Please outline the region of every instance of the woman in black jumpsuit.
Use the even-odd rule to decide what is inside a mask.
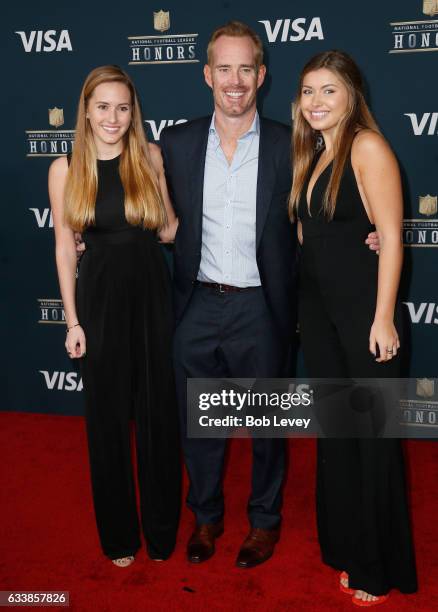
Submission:
[[[392,305],[390,291],[379,285],[379,291],[386,294],[378,301],[379,258],[363,245],[368,233],[374,229],[364,205],[352,162],[352,147],[361,162],[364,146],[368,155],[374,146],[378,156],[384,142],[360,94],[360,75],[351,58],[340,52],[326,52],[310,60],[302,73],[298,105],[300,118],[295,128],[295,162],[304,149],[298,135],[305,122],[314,129],[307,143],[315,147],[317,131],[323,135],[325,145],[310,160],[307,168],[302,168],[301,183],[296,171],[291,199],[292,211],[299,221],[299,233],[302,246],[300,266],[299,319],[306,371],[313,378],[400,378],[400,308],[395,298],[398,282],[397,265],[385,278],[387,286],[394,282]],[[368,438],[352,439],[320,438],[318,442],[317,475],[317,525],[323,561],[342,572],[341,590],[353,595],[353,603],[364,607],[382,603],[392,587],[408,594],[416,590],[416,573],[406,497],[403,458],[400,440]],[[330,213],[325,195],[343,144],[345,153],[334,209]],[[379,189],[369,182],[372,171],[363,172],[363,190],[377,221],[383,217],[377,207],[388,203],[375,201]],[[347,130],[344,115],[350,111],[351,138],[342,142],[342,129]],[[393,214],[397,225],[398,213],[391,210],[382,220],[382,227],[391,226]],[[385,299],[388,312],[392,310],[389,322],[380,323],[379,318]],[[381,259],[387,243],[381,235]],[[392,164],[390,169],[382,168],[389,181]],[[355,126],[354,107],[358,111]],[[365,169],[370,161],[365,155]]]
[[[96,68],[87,78],[81,96],[73,158],[55,160],[50,172],[49,185],[55,223],[58,269],[68,328],[66,346],[70,357],[80,357],[84,385],[87,429],[93,497],[97,525],[103,552],[120,567],[131,564],[140,545],[140,521],[150,558],[166,559],[174,549],[180,506],[180,463],[176,405],[171,357],[172,322],[169,272],[154,231],[160,228],[157,219],[166,219],[158,189],[160,153],[146,143],[135,90],[128,76],[116,66]],[[82,186],[78,184],[77,174],[90,149],[97,180],[93,222],[77,226],[78,204],[90,178],[86,167]],[[81,229],[86,248],[80,262],[75,304],[74,287],[75,248],[72,228]],[[140,504],[140,518],[137,513],[136,490],[133,472],[130,423],[135,423],[135,443]],[[134,220],[127,199],[135,200],[136,194],[141,193],[137,200]],[[151,177],[148,192],[135,176],[146,182]],[[142,173],[145,164],[150,164],[149,174]]]

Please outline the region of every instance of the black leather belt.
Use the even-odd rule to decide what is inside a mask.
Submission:
[[[213,289],[221,293],[236,292],[240,292],[257,289],[259,286],[239,287],[233,286],[225,284],[217,283],[210,282],[196,281],[196,284],[205,287]]]

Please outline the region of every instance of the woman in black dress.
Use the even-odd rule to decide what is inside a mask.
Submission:
[[[159,560],[167,558],[174,548],[180,507],[180,463],[171,351],[172,324],[169,273],[156,238],[156,231],[166,232],[175,219],[167,194],[159,147],[146,142],[137,94],[129,76],[116,66],[103,66],[92,71],[86,79],[80,96],[73,155],[55,160],[49,170],[49,188],[56,238],[56,260],[67,325],[66,349],[71,358],[80,358],[86,402],[86,420],[95,515],[103,552],[119,567],[131,565],[140,546],[140,521],[150,557]],[[140,505],[140,520],[137,514],[135,481],[133,476],[130,419],[135,421],[135,438]],[[78,283],[75,279],[76,257],[74,231],[81,232],[87,248],[81,260]]]
[[[394,155],[379,130],[364,100],[361,75],[351,57],[339,51],[329,51],[311,58],[301,74],[294,124],[294,179],[290,202],[291,216],[298,219],[298,233],[301,244],[299,320],[305,364],[309,376],[317,378],[396,378],[400,376],[400,311],[397,299],[403,249],[401,241],[402,197],[399,169]],[[332,439],[318,439],[317,486],[317,524],[323,561],[341,572],[341,590],[352,595],[353,604],[370,606],[384,602],[391,587],[410,594],[416,590],[416,573],[407,506],[402,450],[399,439]],[[378,258],[362,244],[375,225],[380,239],[380,254]],[[317,151],[320,136],[324,145]]]

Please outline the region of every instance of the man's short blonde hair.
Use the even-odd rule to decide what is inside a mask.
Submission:
[[[261,39],[255,31],[247,25],[238,21],[231,21],[226,24],[219,27],[212,33],[207,48],[207,59],[208,65],[212,65],[213,46],[216,40],[221,36],[240,37],[249,37],[255,45],[255,61],[257,70],[262,65],[263,61],[263,45]]]

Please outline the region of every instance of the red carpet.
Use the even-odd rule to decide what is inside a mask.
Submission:
[[[94,522],[90,490],[83,419],[76,417],[0,413],[1,482],[0,567],[0,590],[68,590],[70,594],[70,609],[82,612],[142,611],[238,611],[326,611],[358,610],[347,596],[337,591],[337,573],[320,563],[315,527],[314,504],[314,440],[293,440],[290,444],[290,468],[285,491],[282,538],[272,559],[258,568],[244,571],[234,567],[234,559],[247,530],[245,508],[249,487],[250,446],[247,440],[233,440],[225,483],[226,501],[225,533],[218,542],[216,556],[198,567],[185,562],[185,544],[192,528],[192,514],[184,508],[176,551],[169,561],[162,563],[150,561],[143,550],[129,569],[116,568],[100,554]],[[410,442],[407,447],[420,591],[414,596],[404,596],[394,591],[387,603],[374,609],[384,611],[438,611],[438,444],[431,442]]]

